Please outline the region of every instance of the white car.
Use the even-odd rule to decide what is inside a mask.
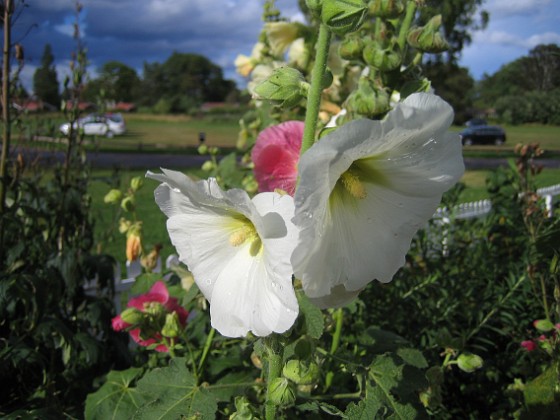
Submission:
[[[110,113],[106,114],[91,114],[79,119],[78,121],[74,123],[74,129],[82,128],[85,135],[91,135],[104,136],[108,138],[112,138],[116,135],[123,135],[126,131],[126,126],[123,118],[120,113]],[[68,135],[70,128],[70,123],[65,123],[60,126],[60,130],[64,135]]]

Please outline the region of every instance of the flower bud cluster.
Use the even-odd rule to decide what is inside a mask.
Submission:
[[[177,348],[177,340],[185,329],[188,313],[178,302],[176,298],[170,296],[167,288],[164,282],[160,280],[153,285],[149,292],[131,299],[128,303],[126,309],[112,320],[112,326],[115,331],[127,331],[136,343],[142,346],[154,349],[160,352],[168,352],[170,347]]]
[[[539,350],[551,357],[557,356],[560,349],[560,323],[553,324],[549,319],[542,319],[533,321],[534,327],[540,335],[536,338],[522,341],[520,344],[526,351],[531,352]]]

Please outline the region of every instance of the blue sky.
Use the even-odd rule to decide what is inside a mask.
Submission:
[[[143,63],[163,62],[175,51],[203,54],[224,69],[225,76],[243,84],[243,80],[236,75],[233,63],[236,56],[241,53],[249,55],[262,26],[261,17],[263,0],[81,0],[85,7],[81,19],[83,39],[87,47],[91,74],[95,75],[96,69],[109,60],[120,61],[134,68],[141,74]],[[487,0],[482,7],[490,12],[490,22],[486,30],[473,33],[473,43],[463,50],[460,64],[468,68],[477,80],[485,73],[492,74],[505,64],[528,53],[530,49],[541,43],[560,43],[560,0]],[[68,69],[68,63],[73,46],[72,25],[74,21],[73,0],[25,0],[26,6],[15,23],[13,41],[23,43],[27,62],[21,77],[27,87],[31,87],[32,76],[41,59],[44,47],[47,42],[53,47],[60,83]],[[286,18],[301,20],[296,0],[277,0],[276,4]]]

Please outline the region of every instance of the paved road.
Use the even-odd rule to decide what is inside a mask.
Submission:
[[[161,167],[173,169],[182,169],[200,167],[207,158],[203,156],[159,153],[111,153],[103,152],[95,153],[88,153],[87,158],[94,168],[113,168],[118,167],[122,169],[148,169],[153,170]],[[50,152],[31,149],[22,149],[21,151],[24,155],[25,160],[29,162],[37,159],[42,164],[46,165],[51,165],[57,162],[63,162],[65,155],[61,152]],[[464,158],[466,169],[490,169],[507,164],[507,160],[502,158]],[[560,168],[560,159],[539,159],[538,163],[550,168]],[[16,154],[18,150],[14,150],[12,154]]]

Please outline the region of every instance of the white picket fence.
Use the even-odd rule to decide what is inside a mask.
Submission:
[[[463,203],[456,206],[451,209],[443,208],[438,208],[433,217],[441,227],[440,235],[441,251],[445,256],[448,252],[447,230],[446,226],[451,222],[452,218],[457,219],[464,219],[484,216],[491,211],[491,204],[490,200],[481,200],[473,202]],[[115,281],[114,279],[115,291],[114,302],[117,314],[121,312],[121,297],[123,293],[128,292],[134,283],[136,277],[142,273],[142,268],[138,260],[131,263],[127,262],[126,266],[127,278],[121,280],[121,268],[118,262],[115,268]],[[544,198],[546,209],[550,218],[553,214],[554,197],[560,195],[560,183],[552,186],[541,188],[537,190],[538,195]],[[92,279],[86,283],[85,288],[86,294],[95,296],[96,292],[96,279]],[[174,265],[178,265],[179,261],[177,255],[171,255],[166,259],[165,266],[167,270],[171,269]],[[160,257],[154,271],[156,273],[161,273],[162,269],[162,262]]]

